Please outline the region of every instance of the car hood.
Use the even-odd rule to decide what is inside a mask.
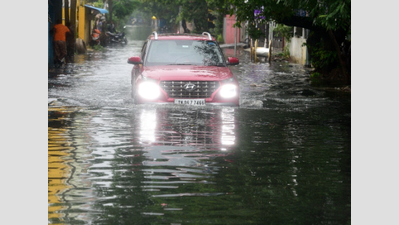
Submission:
[[[170,65],[166,66],[158,66],[144,67],[142,72],[143,76],[154,79],[161,80],[205,80],[209,81],[214,80],[223,80],[232,77],[232,73],[228,67],[206,66],[182,65]]]

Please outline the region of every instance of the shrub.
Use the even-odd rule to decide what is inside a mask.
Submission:
[[[220,34],[218,35],[217,36],[217,42],[220,43],[224,43],[224,40],[221,34]]]
[[[93,48],[95,51],[103,51],[104,49],[104,47],[100,45],[94,45]]]

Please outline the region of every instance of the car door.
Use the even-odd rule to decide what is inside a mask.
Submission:
[[[131,82],[132,86],[134,86],[138,76],[140,75],[143,69],[143,64],[135,64],[133,68],[131,78]],[[147,49],[147,45],[148,41],[145,41],[142,47],[140,57],[143,63],[146,55]]]

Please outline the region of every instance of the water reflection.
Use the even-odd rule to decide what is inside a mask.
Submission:
[[[235,137],[236,130],[235,132],[236,127],[234,115],[234,114],[231,113],[234,112],[234,109],[224,108],[221,113],[222,126],[221,141],[222,146],[231,146],[235,144],[236,136]],[[222,148],[221,150],[226,150],[226,148]]]
[[[167,107],[145,108],[141,110],[139,115],[140,127],[139,135],[141,144],[165,145],[182,146],[196,146],[209,147],[216,146],[221,150],[225,150],[235,144],[237,130],[236,132],[237,123],[235,120],[235,108],[209,108],[189,109],[181,107],[174,107]]]
[[[157,121],[156,110],[154,109],[143,109],[140,115],[140,122],[141,120],[140,129],[140,144],[151,144],[155,142],[156,140],[155,134],[157,126]]]
[[[74,147],[72,146],[71,137],[69,131],[66,127],[70,124],[69,117],[74,110],[72,110],[66,107],[54,107],[49,109],[48,143],[48,219],[51,221],[60,221],[65,215],[62,211],[68,208],[65,204],[65,199],[62,198],[62,194],[74,187],[67,182],[73,172],[73,167],[67,163],[73,153]]]
[[[97,197],[91,211],[102,212],[92,219],[95,224],[122,224],[132,219],[134,224],[151,224],[154,216],[172,216],[172,221],[175,213],[190,209],[179,198],[206,197],[214,197],[228,194],[215,190],[215,176],[220,168],[216,163],[217,158],[223,158],[229,155],[229,151],[234,147],[237,134],[237,125],[235,121],[235,108],[192,108],[161,106],[139,106],[128,112],[110,109],[100,114],[93,114],[89,121],[86,125],[97,129],[98,131],[89,132],[91,139],[92,154],[96,156],[93,164],[89,169]],[[114,126],[121,123],[131,131],[130,135]],[[121,118],[121,114],[126,116],[120,121],[109,122],[109,118]],[[99,151],[99,149],[106,149],[109,151]],[[131,136],[132,140],[125,140]]]
[[[71,167],[67,164],[63,163],[63,157],[67,157],[71,154],[69,152],[71,149],[67,146],[61,146],[64,144],[56,144],[59,143],[66,143],[67,139],[65,138],[66,130],[64,129],[49,128],[48,133],[49,140],[48,147],[49,154],[48,157],[48,216],[49,220],[56,220],[63,217],[62,213],[59,213],[66,208],[62,203],[64,202],[60,195],[62,193],[70,189],[72,187],[65,182],[70,176],[71,171]]]

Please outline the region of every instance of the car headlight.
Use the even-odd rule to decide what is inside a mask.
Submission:
[[[160,94],[159,86],[154,82],[152,81],[145,81],[141,83],[140,83],[138,87],[138,94],[143,98],[151,100],[158,98]]]
[[[221,97],[226,98],[231,98],[236,96],[237,94],[237,86],[234,84],[226,84],[222,85],[220,92]]]

